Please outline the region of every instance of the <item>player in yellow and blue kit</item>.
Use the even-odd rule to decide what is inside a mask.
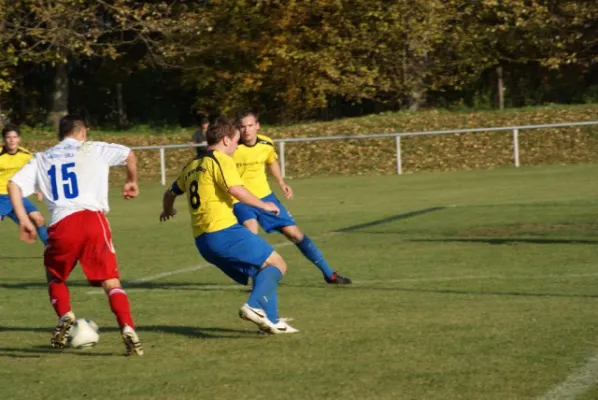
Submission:
[[[20,224],[14,212],[8,195],[7,186],[10,179],[17,172],[33,157],[31,153],[25,149],[19,146],[21,137],[19,127],[12,124],[8,124],[2,128],[3,147],[0,151],[0,219],[7,217]],[[29,199],[23,199],[26,212],[36,227],[38,236],[45,246],[47,243],[47,230],[45,224],[44,218],[34,204]]]
[[[275,204],[260,200],[245,189],[231,156],[237,147],[240,134],[234,125],[226,120],[220,120],[209,126],[206,136],[208,147],[185,167],[178,178],[164,194],[161,221],[168,220],[176,214],[174,203],[177,196],[186,194],[195,244],[203,258],[215,265],[231,278],[241,284],[247,284],[250,276],[253,280],[254,287],[247,303],[242,306],[239,312],[241,318],[254,322],[262,331],[275,334],[282,333],[293,333],[298,331],[278,318],[277,286],[287,269],[285,261],[268,243],[239,224],[233,213],[233,203],[235,199],[271,214],[278,214],[279,210]]]
[[[333,271],[314,242],[297,227],[295,220],[284,206],[273,193],[268,182],[266,172],[266,167],[279,185],[287,199],[292,199],[293,195],[292,189],[286,184],[282,175],[272,139],[257,133],[260,127],[257,115],[252,112],[245,112],[239,116],[238,125],[241,131],[241,141],[233,157],[242,180],[248,190],[254,195],[264,201],[272,202],[278,206],[281,211],[277,216],[247,204],[239,203],[234,204],[234,212],[238,221],[255,234],[258,234],[258,224],[268,233],[278,231],[283,234],[298,247],[301,252],[321,271],[326,282],[332,284],[350,284],[351,280]]]

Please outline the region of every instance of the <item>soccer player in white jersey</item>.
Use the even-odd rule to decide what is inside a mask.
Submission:
[[[45,151],[35,154],[34,158],[12,177],[8,185],[9,196],[20,225],[21,239],[27,242],[35,241],[36,230],[27,215],[22,199],[37,190],[42,193],[51,215],[48,233],[48,244],[44,254],[44,258],[51,302],[59,318],[51,339],[52,347],[63,348],[66,344],[68,331],[76,318],[71,309],[69,292],[66,281],[78,260],[91,286],[102,286],[108,296],[111,309],[119,324],[126,349],[126,355],[143,355],[142,345],[135,331],[128,298],[120,283],[118,268],[109,225],[104,215],[108,210],[108,182],[110,166],[125,165],[128,173],[123,192],[124,199],[134,199],[138,194],[136,158],[130,149],[121,145],[87,141],[88,128],[83,117],[68,115],[59,120],[59,144]]]

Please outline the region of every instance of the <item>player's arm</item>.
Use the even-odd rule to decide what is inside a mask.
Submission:
[[[287,185],[282,175],[281,169],[279,164],[276,159],[271,162],[267,163],[267,167],[270,173],[279,185],[284,194],[287,199],[293,199],[293,191],[291,187]]]
[[[239,174],[233,159],[229,157],[223,157],[219,163],[219,168],[215,169],[215,183],[225,190],[231,195],[241,202],[268,212],[271,212],[278,216],[280,209],[273,203],[269,202],[265,202],[258,198],[246,189],[245,188]]]
[[[130,150],[127,157],[125,161],[125,166],[127,171],[127,175],[123,190],[123,195],[125,199],[131,199],[137,197],[139,193],[138,183],[137,168],[137,161],[134,152]]]
[[[137,161],[134,152],[129,148],[119,144],[99,142],[87,142],[96,152],[99,156],[101,160],[109,166],[125,166],[127,173],[126,180],[123,189],[123,197],[126,199],[131,199],[137,197],[139,193],[137,178]]]
[[[166,190],[163,196],[162,205],[163,210],[160,215],[160,221],[165,221],[172,218],[176,215],[176,210],[174,206],[176,198],[184,193],[184,182],[181,175],[177,180]]]
[[[242,186],[240,185],[236,185],[228,187],[228,193],[230,194],[238,200],[243,203],[263,210],[278,215],[280,211],[278,207],[273,203],[269,202],[265,202],[258,198]]]
[[[35,191],[37,164],[35,159],[33,159],[14,175],[9,182],[7,186],[10,201],[16,216],[19,222],[20,234],[20,239],[27,243],[31,243],[35,242],[36,236],[36,229],[29,217],[25,209],[23,201],[24,196],[28,196]]]

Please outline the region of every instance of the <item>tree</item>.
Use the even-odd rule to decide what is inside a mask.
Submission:
[[[96,1],[66,0],[23,0],[2,2],[1,14],[4,34],[0,39],[9,56],[0,67],[21,62],[48,63],[56,67],[55,85],[51,110],[49,114],[49,122],[56,123],[57,119],[68,110],[68,85],[69,63],[80,58],[101,58],[113,61],[136,46],[143,46],[145,62],[164,66],[184,55],[188,49],[183,42],[172,39],[178,37],[193,38],[197,30],[197,22],[200,16],[183,1],[163,2],[148,2],[130,0]],[[4,84],[5,91],[10,85]]]

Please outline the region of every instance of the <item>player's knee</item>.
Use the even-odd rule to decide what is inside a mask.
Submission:
[[[301,232],[297,226],[287,226],[282,229],[282,233],[291,241],[295,243],[297,243],[304,239],[304,234]]]
[[[39,213],[35,212],[36,213],[31,213],[29,216],[32,221],[37,227],[41,227],[45,225],[45,220],[43,216]]]
[[[259,229],[257,220],[253,219],[249,220],[248,220],[243,223],[244,226],[253,233],[256,234],[258,233],[258,229]]]
[[[117,278],[113,278],[102,281],[102,287],[107,294],[111,289],[122,288],[120,280]]]
[[[283,275],[287,272],[287,267],[286,263],[282,257],[277,252],[273,252],[268,258],[265,263],[265,266],[273,266],[279,269]]]

